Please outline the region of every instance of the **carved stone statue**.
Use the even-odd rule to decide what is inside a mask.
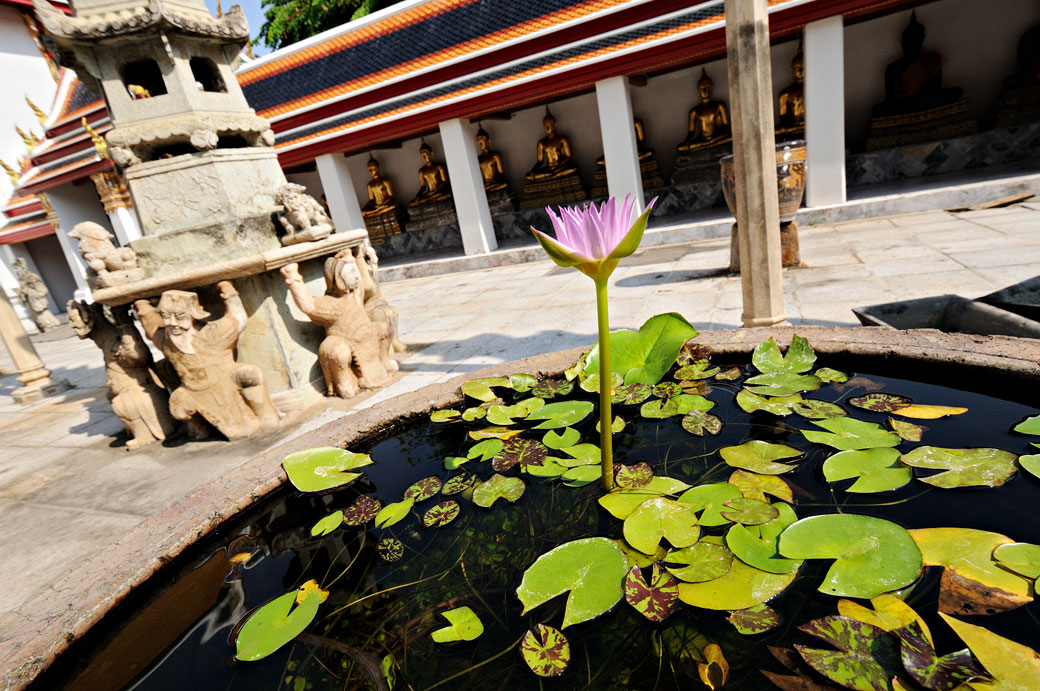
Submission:
[[[162,387],[151,353],[127,314],[124,308],[111,308],[112,319],[108,318],[102,305],[69,300],[67,306],[70,326],[80,339],[90,338],[101,349],[104,359],[108,398],[114,412],[131,435],[125,447],[132,450],[164,439],[175,431],[175,422],[169,415],[167,393]]]
[[[17,258],[11,263],[19,283],[18,296],[28,311],[31,318],[41,332],[60,327],[60,323],[49,309],[48,304],[48,290],[40,276],[28,270],[27,264],[23,258]]]
[[[277,189],[275,201],[284,208],[277,216],[280,224],[286,233],[281,239],[283,246],[323,239],[333,231],[331,221],[322,207],[314,198],[307,194],[304,186],[293,183],[286,183]]]
[[[398,310],[389,304],[382,292],[378,277],[378,267],[379,259],[374,247],[367,241],[355,249],[355,257],[362,281],[363,295],[363,305],[370,318],[373,322],[386,324],[388,331],[387,337],[390,344],[390,352],[404,352],[407,346],[398,339]]]
[[[362,209],[362,213],[366,228],[372,238],[377,239],[388,235],[403,232],[403,223],[407,220],[407,216],[398,204],[396,199],[393,185],[389,178],[383,176],[378,161],[370,156],[366,166],[372,179],[368,182],[367,189],[368,201]]]
[[[677,148],[678,151],[691,151],[716,145],[729,140],[731,131],[727,107],[724,102],[712,100],[713,82],[707,74],[704,68],[698,82],[697,89],[702,102],[690,110],[688,120],[688,135]]]
[[[79,241],[78,249],[91,272],[95,287],[108,287],[144,279],[144,271],[138,267],[136,255],[131,247],[116,247],[112,241],[114,235],[98,224],[87,221],[75,225],[69,236]]]
[[[525,175],[526,179],[531,181],[562,177],[577,174],[577,169],[571,159],[571,149],[568,137],[557,132],[557,121],[546,106],[546,113],[543,119],[543,126],[546,136],[539,140],[537,147],[537,161],[530,171]]]
[[[1004,80],[1002,90],[997,99],[997,109],[994,121],[995,127],[1007,127],[1023,125],[1040,121],[1040,25],[1036,25],[1024,32],[1018,42],[1014,73]]]
[[[776,134],[795,134],[804,132],[805,121],[804,88],[805,67],[802,50],[800,46],[791,64],[792,75],[795,81],[780,92],[778,99],[778,125],[776,129]]]
[[[246,437],[277,425],[279,416],[271,401],[261,369],[257,365],[237,363],[234,358],[234,348],[247,323],[247,314],[231,281],[217,283],[227,313],[221,318],[204,322],[209,315],[200,305],[196,293],[169,289],[163,293],[156,308],[149,300],[137,300],[134,305],[145,332],[172,364],[182,383],[170,396],[170,412],[174,418],[188,422],[191,436],[198,439],[207,435],[209,429],[199,420],[203,418],[230,440]]]
[[[476,133],[476,141],[479,152],[478,157],[478,162],[481,172],[485,191],[492,192],[506,189],[508,185],[504,172],[504,166],[503,159],[500,153],[491,149],[491,141],[490,136],[481,126]]]
[[[424,163],[418,172],[420,187],[415,197],[408,204],[413,207],[451,200],[451,190],[446,167],[442,164],[434,160],[432,149],[424,140],[420,147],[420,155]]]
[[[372,322],[362,305],[361,276],[353,253],[348,249],[340,252],[326,261],[324,274],[327,288],[324,296],[312,297],[307,291],[296,264],[285,265],[280,269],[294,301],[301,311],[316,324],[326,327],[326,337],[319,346],[318,357],[326,381],[328,394],[348,398],[357,394],[360,389],[381,387],[389,381],[390,372],[397,370],[397,363],[389,357],[390,344],[387,324]]]

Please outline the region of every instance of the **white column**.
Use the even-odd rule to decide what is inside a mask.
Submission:
[[[115,235],[120,245],[124,247],[133,241],[142,237],[142,234],[135,213],[128,209],[120,206],[115,208],[112,212],[107,214],[112,226]]]
[[[346,232],[350,230],[363,229],[365,225],[346,158],[340,153],[318,155],[315,160],[332,220],[335,225],[336,232]]]
[[[806,24],[804,31],[804,53],[806,72],[804,87],[807,149],[807,161],[806,202],[809,207],[843,204],[846,200],[843,17],[839,15]]]
[[[19,284],[13,270],[13,260],[19,256],[11,245],[5,244],[0,246],[0,288],[7,296],[23,326],[28,331],[36,332],[36,328],[27,310],[17,297]],[[34,266],[31,271],[38,273]]]
[[[438,123],[462,238],[464,254],[483,254],[496,249],[497,245],[475,145],[475,134],[471,126],[458,118]]]
[[[596,92],[608,185],[609,196],[621,199],[630,194],[637,200],[637,209],[642,210],[644,197],[628,81],[626,77],[620,76],[596,82]]]

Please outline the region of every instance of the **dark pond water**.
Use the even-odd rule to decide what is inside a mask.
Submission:
[[[386,503],[398,501],[411,482],[433,474],[445,479],[457,472],[442,468],[446,456],[463,456],[473,444],[466,425],[421,423],[358,451],[371,453],[376,464],[365,468],[365,481],[333,494],[313,497],[287,490],[217,534],[110,618],[95,641],[82,644],[40,684],[72,689],[114,689],[123,686],[142,691],[290,689],[294,691],[371,688],[364,670],[392,652],[397,665],[397,689],[701,689],[696,663],[705,644],[718,643],[733,668],[725,689],[772,689],[759,669],[787,673],[766,648],[816,642],[795,628],[815,617],[836,614],[836,599],[816,592],[830,561],[807,560],[790,588],[769,603],[782,614],[782,626],[764,634],[743,637],[726,620],[727,613],[683,608],[662,624],[652,624],[622,600],[609,614],[565,630],[573,652],[570,668],[560,679],[538,679],[523,663],[516,643],[528,628],[542,622],[560,626],[565,598],[559,598],[523,616],[515,592],[523,571],[540,555],[565,542],[588,536],[620,537],[622,524],[597,505],[598,484],[575,489],[528,477],[526,494],[515,505],[500,501],[490,510],[462,501],[462,514],[445,528],[424,529],[418,516],[439,497],[419,504],[412,516],[386,530],[343,528],[324,538],[310,537],[310,527],[323,516],[350,505],[360,494],[371,494]],[[804,417],[744,413],[734,404],[739,382],[713,382],[709,398],[725,425],[718,437],[696,437],[681,429],[680,416],[662,420],[641,419],[637,407],[615,406],[628,424],[615,438],[616,463],[648,462],[656,472],[695,484],[726,481],[732,471],[715,451],[753,439],[789,444],[807,452],[795,471],[782,476],[794,489],[798,517],[838,511],[882,517],[908,527],[969,527],[1003,533],[1020,542],[1040,543],[1040,481],[1022,470],[1002,488],[937,489],[916,481],[894,492],[860,495],[842,491],[851,481],[828,486],[819,467],[832,450],[806,441],[796,430],[814,428]],[[928,428],[923,443],[942,447],[994,447],[1029,454],[1028,437],[1009,432],[1009,427],[1037,411],[1025,405],[942,387],[850,372],[857,379],[843,386],[827,385],[805,396],[839,403],[868,389],[904,394],[918,402],[968,407],[962,416],[918,422]],[[234,662],[234,631],[252,609],[314,577],[331,593],[305,637],[258,663]],[[481,617],[486,631],[476,641],[445,646],[432,643],[428,632],[445,624],[435,613],[465,603]],[[927,569],[907,599],[932,627],[939,653],[963,647],[936,616],[939,569]],[[1040,638],[1039,607],[1034,603],[1005,614],[967,618],[1005,636],[1033,646]],[[403,541],[404,559],[388,564],[376,557],[375,542],[390,535]],[[228,563],[228,555],[255,549],[255,555],[244,567]],[[856,418],[881,423],[889,416],[846,407]],[[491,464],[473,461],[463,467],[487,478]],[[585,441],[596,441],[591,418],[579,427]],[[541,430],[523,434],[541,440]]]

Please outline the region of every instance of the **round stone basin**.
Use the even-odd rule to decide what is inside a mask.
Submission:
[[[459,384],[468,379],[522,372],[555,376],[573,363],[581,348],[531,358],[469,374],[445,385],[429,387],[328,424],[254,458],[240,468],[196,492],[158,516],[149,519],[87,563],[75,567],[53,591],[19,609],[25,615],[5,621],[5,689],[23,688],[35,678],[120,602],[198,540],[279,488],[285,480],[280,464],[288,453],[313,446],[344,446],[348,448],[374,436],[385,437],[390,432],[428,414],[431,410],[460,402]],[[1040,345],[1035,341],[1005,337],[950,335],[928,330],[905,332],[876,328],[839,329],[818,327],[800,327],[796,329],[763,329],[711,332],[698,336],[696,343],[710,346],[717,360],[746,355],[763,339],[772,336],[785,346],[794,332],[806,337],[830,367],[877,373],[929,383],[953,384],[957,388],[1036,406],[1036,387],[1040,380]],[[181,614],[174,606],[164,616],[167,621]]]

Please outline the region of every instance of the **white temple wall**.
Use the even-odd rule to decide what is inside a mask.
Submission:
[[[304,172],[297,172],[286,175],[287,182],[303,185],[307,189],[307,193],[320,202],[324,189],[318,172],[315,170]]]
[[[32,270],[40,276],[50,292],[51,305],[51,311],[55,314],[66,312],[66,303],[73,298],[77,287],[66,261],[57,237],[53,235],[48,235],[22,244],[28,254],[37,268]]]
[[[30,317],[27,309],[18,297],[19,284],[13,269],[13,263],[16,258],[25,258],[30,270],[38,273],[33,266],[33,259],[21,243],[0,245],[0,289],[4,290],[17,315],[27,332],[34,334],[37,330],[35,324]]]

